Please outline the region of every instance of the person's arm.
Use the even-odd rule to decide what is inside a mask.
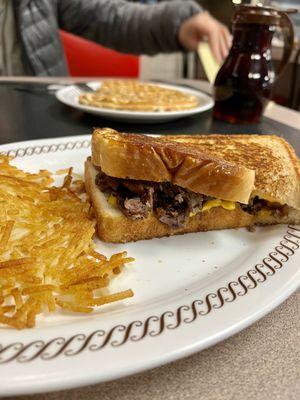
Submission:
[[[58,0],[58,16],[59,26],[65,30],[81,36],[122,52],[128,52],[136,54],[155,54],[161,52],[170,52],[182,49],[178,38],[179,30],[184,21],[202,11],[201,7],[192,1],[187,1],[175,0],[171,2],[163,2],[156,5],[145,5],[132,3],[122,0]]]

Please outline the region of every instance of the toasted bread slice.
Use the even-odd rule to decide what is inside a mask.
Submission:
[[[255,188],[251,197],[257,196],[262,199],[282,204],[286,204],[296,209],[300,210],[300,162],[293,148],[281,137],[270,135],[211,135],[175,136],[164,136],[160,139],[167,142],[174,141],[178,143],[196,147],[200,150],[221,158],[229,162],[237,163],[251,169],[255,169]]]
[[[107,195],[100,191],[95,182],[97,171],[89,160],[85,162],[85,183],[87,192],[92,202],[95,212],[97,223],[97,231],[99,238],[106,242],[121,243],[146,239],[156,238],[193,232],[226,229],[252,226],[256,224],[278,224],[283,223],[300,224],[300,211],[290,208],[289,213],[284,216],[272,216],[267,213],[263,212],[255,216],[243,211],[238,203],[235,209],[230,211],[219,207],[213,208],[208,211],[204,211],[190,217],[184,227],[175,229],[168,226],[160,222],[154,215],[150,214],[147,218],[138,220],[132,220],[126,217],[117,207],[110,205],[107,199]]]
[[[186,143],[168,142],[158,138],[149,137],[144,135],[128,134],[123,134],[109,128],[95,129],[92,138],[92,164],[100,168],[103,172],[111,177],[159,182],[169,182],[194,192],[225,200],[247,204],[254,187],[255,171],[237,163],[225,161],[196,146]]]

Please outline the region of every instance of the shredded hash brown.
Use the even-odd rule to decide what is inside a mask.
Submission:
[[[107,288],[112,278],[121,272],[125,264],[134,261],[125,252],[112,255],[109,259],[95,250],[93,239],[95,228],[92,209],[88,201],[80,196],[84,191],[84,183],[79,179],[73,180],[72,169],[57,172],[60,174],[67,173],[61,187],[50,186],[54,183],[50,171],[42,170],[36,174],[27,173],[11,165],[9,157],[0,155],[0,324],[19,329],[35,327],[37,314],[52,312],[59,308],[70,312],[89,313],[100,306],[134,296],[131,289],[109,295]]]

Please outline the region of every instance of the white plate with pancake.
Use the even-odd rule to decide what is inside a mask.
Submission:
[[[130,265],[114,280],[110,289],[113,291],[132,288],[135,294],[132,298],[104,306],[98,312],[88,315],[57,312],[37,319],[36,328],[19,331],[1,326],[0,331],[0,392],[2,396],[54,391],[111,380],[159,366],[204,349],[240,331],[264,316],[288,297],[300,285],[300,226],[283,226],[262,227],[251,233],[245,229],[199,233],[119,245],[96,242],[99,251],[107,255],[124,250],[137,261]],[[17,143],[0,146],[0,150],[16,157],[14,164],[25,170],[34,172],[40,169],[56,170],[73,166],[76,173],[82,174],[84,161],[90,153],[90,136],[77,136]]]
[[[158,123],[170,121],[204,112],[212,108],[214,103],[210,96],[198,90],[175,85],[151,83],[157,87],[175,90],[182,94],[189,96],[195,96],[198,100],[198,105],[190,109],[171,111],[134,111],[118,109],[112,109],[88,105],[79,103],[79,97],[83,92],[83,90],[79,89],[74,85],[70,85],[60,89],[55,93],[58,100],[67,105],[85,112],[99,116],[99,117],[111,120],[133,123]],[[99,82],[89,82],[88,86],[95,90],[100,88],[102,83],[98,81]]]

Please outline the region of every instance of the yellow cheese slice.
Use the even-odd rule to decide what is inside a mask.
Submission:
[[[218,207],[220,206],[225,209],[228,210],[232,211],[233,210],[237,207],[236,206],[235,202],[232,202],[218,199],[214,199],[206,202],[205,202],[201,211],[207,211],[211,209],[212,208]]]
[[[117,198],[114,194],[110,194],[108,198],[107,199],[108,204],[114,207],[118,206],[117,205]]]

